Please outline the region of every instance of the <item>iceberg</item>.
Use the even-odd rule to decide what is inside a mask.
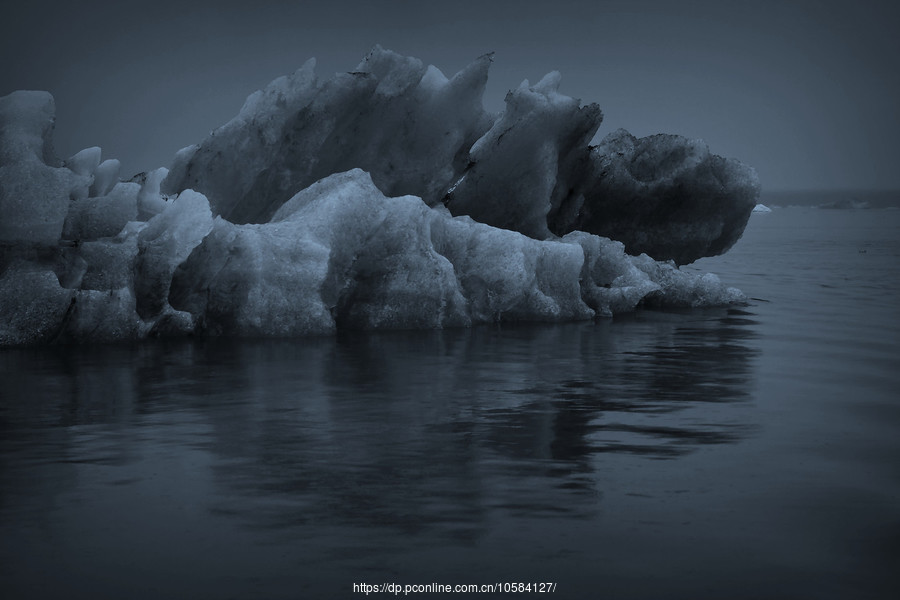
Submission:
[[[603,119],[599,107],[560,94],[558,72],[509,93],[504,113],[490,116],[480,103],[492,57],[486,54],[448,80],[437,68],[377,47],[352,71],[320,83],[312,61],[250,96],[237,116],[197,145],[178,151],[171,165],[121,181],[119,163],[93,146],[61,162],[52,151],[54,100],[47,92],[16,92],[0,99],[0,336],[1,346],[69,342],[138,340],[158,336],[326,336],[342,329],[443,328],[506,321],[568,321],[615,315],[642,307],[698,307],[745,302],[743,294],[711,274],[697,276],[677,267],[702,256],[724,252],[741,235],[760,189],[753,169],[711,154],[702,142],[671,135],[637,139],[620,129],[596,147],[588,146]]]
[[[849,209],[867,209],[871,208],[871,204],[867,201],[860,201],[850,198],[845,198],[843,199],[819,205],[818,208],[825,209],[840,209],[844,210]]]

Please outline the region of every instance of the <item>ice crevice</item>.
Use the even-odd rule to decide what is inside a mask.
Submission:
[[[312,61],[249,97],[236,117],[198,144],[177,152],[171,165],[122,180],[118,160],[103,160],[101,148],[90,147],[61,162],[52,151],[54,100],[47,92],[14,92],[0,101],[0,345],[126,340],[183,335],[278,336],[329,335],[341,329],[434,328],[468,326],[497,321],[569,321],[628,312],[641,305],[669,307],[713,306],[745,301],[740,291],[724,286],[715,275],[686,274],[677,265],[726,251],[740,236],[759,195],[756,172],[737,161],[713,155],[702,141],[667,134],[638,139],[623,130],[614,131],[595,147],[588,145],[603,121],[599,107],[560,94],[560,74],[554,71],[532,86],[527,81],[507,95],[505,112],[491,116],[481,103],[492,55],[484,55],[449,79],[434,67],[377,47],[354,70],[321,82]]]

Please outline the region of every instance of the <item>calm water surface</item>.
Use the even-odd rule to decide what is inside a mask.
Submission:
[[[613,320],[554,326],[506,326],[435,332],[405,332],[293,341],[206,341],[98,347],[64,347],[1,351],[0,423],[0,588],[8,598],[271,598],[354,597],[352,583],[426,583],[557,582],[556,598],[895,598],[900,584],[900,357],[900,211],[791,208],[753,216],[745,236],[729,254],[685,268],[715,272],[753,298],[747,308],[643,313]]]

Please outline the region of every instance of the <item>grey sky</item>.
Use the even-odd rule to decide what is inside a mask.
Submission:
[[[484,52],[496,52],[485,103],[489,110],[501,110],[505,93],[526,78],[534,82],[550,70],[562,71],[561,92],[601,106],[605,117],[599,136],[623,126],[638,136],[664,132],[706,139],[715,153],[740,159],[758,168],[765,189],[900,188],[896,140],[900,139],[900,10],[887,1],[824,2],[622,1],[428,1],[194,2],[57,2],[5,3],[0,11],[0,96],[16,89],[47,89],[57,98],[56,150],[62,158],[91,145],[102,146],[105,158],[120,158],[126,174],[166,165],[179,148],[197,142],[236,114],[248,94],[316,56],[320,78],[353,69],[374,43],[438,66],[448,77]]]

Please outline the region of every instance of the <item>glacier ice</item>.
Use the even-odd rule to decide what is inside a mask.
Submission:
[[[737,161],[711,154],[703,141],[665,133],[637,139],[622,128],[605,137],[598,146],[592,148],[581,172],[583,176],[580,187],[576,186],[552,220],[553,231],[584,230],[621,241],[632,254],[645,253],[659,260],[672,260],[679,264],[688,264],[700,258],[725,253],[740,237],[760,194],[760,185],[756,171]]]
[[[94,240],[98,238],[116,236],[128,222],[137,220],[137,196],[141,186],[128,182],[118,182],[106,195],[81,198],[71,201],[63,226],[62,239]]]
[[[55,116],[55,105],[52,97],[48,92],[18,91],[0,99],[0,197],[0,244],[54,244],[59,241],[71,198],[86,197],[91,182],[90,175],[78,173],[62,166],[55,157],[52,145],[52,134]]]
[[[599,107],[560,94],[557,72],[509,92],[504,113],[490,116],[480,104],[492,56],[484,55],[450,79],[433,67],[376,47],[355,70],[322,82],[314,74],[314,60],[249,97],[237,117],[198,144],[176,153],[172,165],[120,180],[120,164],[92,146],[61,162],[52,152],[53,98],[45,92],[15,92],[0,101],[0,345],[143,339],[150,336],[207,335],[286,336],[331,334],[340,329],[433,328],[519,320],[562,321],[614,315],[643,306],[712,306],[744,301],[743,295],[711,275],[696,276],[676,266],[726,249],[740,237],[760,189],[753,169],[711,154],[703,142],[672,135],[637,139],[620,129],[596,147],[588,146],[603,119]]]
[[[597,148],[588,146],[604,118],[597,104],[580,105],[580,101],[559,93],[560,74],[553,71],[532,87],[527,80],[506,96],[506,110],[496,118],[483,111],[481,100],[492,56],[484,55],[448,81],[435,67],[376,47],[352,73],[339,74],[323,84],[315,77],[313,60],[289,77],[282,77],[249,98],[238,116],[197,145],[180,151],[162,188],[168,194],[191,188],[209,196],[214,212],[235,223],[265,223],[288,197],[327,175],[359,167],[370,173],[377,186],[388,195],[419,195],[430,207],[441,201],[456,215],[469,215],[480,222],[543,239],[579,230],[623,241],[628,252],[683,264],[728,250],[740,236],[761,189],[755,171],[739,162],[714,155],[703,142],[669,134],[636,139],[623,129],[608,135]]]
[[[506,109],[487,132],[471,147],[469,164],[445,199],[447,205],[454,214],[468,214],[478,221],[506,229],[511,229],[539,239],[547,239],[551,234],[547,224],[548,213],[561,203],[561,190],[568,191],[580,174],[579,163],[603,118],[598,104],[581,107],[579,101],[559,94],[560,73],[552,71],[533,87],[526,80],[506,97]]]
[[[314,72],[313,59],[292,75],[274,80],[266,89],[250,96],[238,116],[197,145],[179,151],[162,190],[173,194],[191,188],[208,196],[215,213],[237,224],[266,222],[291,195],[328,175],[356,168],[367,170],[380,189],[389,195],[415,194],[431,204],[439,200],[466,162],[468,150],[489,126],[490,118],[480,105],[491,57],[485,55],[448,81],[435,67],[425,67],[421,61],[378,49],[372,53],[352,72],[340,74],[321,84]]]

